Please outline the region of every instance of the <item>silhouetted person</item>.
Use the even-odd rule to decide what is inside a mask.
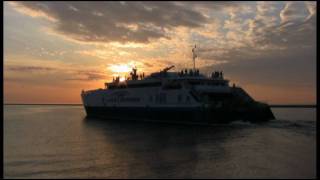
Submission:
[[[192,76],[193,76],[193,72],[191,68],[189,71],[189,75]]]

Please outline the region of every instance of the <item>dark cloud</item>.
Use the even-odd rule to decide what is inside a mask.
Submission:
[[[11,71],[27,72],[40,71],[49,71],[56,70],[56,68],[47,67],[35,66],[9,66],[5,68],[6,70]]]
[[[71,77],[70,78],[66,78],[65,80],[82,81],[93,81],[105,79],[108,77],[103,73],[98,71],[86,70],[78,70],[73,72],[67,77]]]
[[[94,81],[99,80],[106,79],[106,76],[104,75],[91,73],[87,73],[80,77],[77,77],[65,78],[65,80],[78,81]]]
[[[182,26],[193,28],[199,27],[206,22],[205,16],[198,12],[174,2],[84,2],[48,2],[17,2],[18,5],[38,13],[43,13],[56,20],[56,24],[55,30],[77,40],[83,41],[106,42],[114,41],[121,42],[136,42],[145,43],[150,41],[150,39],[169,38],[166,34],[166,30],[171,29],[175,27]]]
[[[154,65],[150,63],[146,62],[143,62],[144,65],[148,67],[153,67]]]
[[[11,65],[5,67],[5,70],[9,71],[13,71],[22,73],[39,72],[44,73],[48,72],[52,72],[55,74],[51,74],[52,77],[57,76],[57,77],[63,75],[67,76],[68,78],[63,79],[66,80],[75,80],[92,81],[104,79],[108,78],[105,74],[105,73],[94,70],[79,70],[68,68],[55,68],[43,66],[27,66]],[[5,80],[8,81],[14,81],[23,80],[24,77],[16,78],[6,77]]]
[[[227,78],[233,81],[236,81],[242,84],[249,84],[266,85],[276,87],[283,87],[294,88],[298,87],[309,88],[316,88],[316,44],[310,47],[303,47],[295,46],[288,49],[280,50],[275,49],[262,52],[262,51],[249,53],[244,53],[244,50],[228,52],[228,56],[225,56],[229,63],[217,64],[203,69],[203,71],[208,73],[214,70],[223,70]],[[250,52],[250,49],[246,50]]]

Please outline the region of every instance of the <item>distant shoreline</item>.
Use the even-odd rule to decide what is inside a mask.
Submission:
[[[272,108],[287,108],[285,107],[290,108],[316,108],[317,105],[301,105],[295,104],[297,105],[290,105],[283,104],[279,105],[268,105]],[[84,104],[24,104],[12,103],[8,103],[3,105],[52,105],[67,106],[81,106]]]
[[[12,103],[8,103],[3,105],[54,105],[69,106],[81,106],[84,104],[22,104]]]
[[[279,107],[280,108],[284,107],[297,108],[316,108],[317,105],[269,105],[270,107],[275,108]]]

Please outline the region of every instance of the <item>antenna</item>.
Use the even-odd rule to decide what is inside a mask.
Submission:
[[[194,64],[193,69],[195,72],[195,60],[197,57],[196,52],[195,54],[196,44],[192,50],[193,56],[193,62]]]

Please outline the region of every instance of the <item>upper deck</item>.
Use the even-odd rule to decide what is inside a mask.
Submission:
[[[166,85],[171,83],[180,84],[199,85],[222,86],[228,86],[229,81],[223,78],[222,72],[213,72],[210,78],[204,75],[199,73],[199,69],[195,71],[189,70],[189,72],[186,70],[179,72],[167,72],[168,68],[167,68],[162,71],[150,74],[149,76],[144,77],[144,75],[137,76],[135,68],[131,74],[131,78],[127,78],[125,81],[120,81],[118,76],[112,83],[105,83],[106,88],[109,89],[131,88],[146,87],[158,87]]]

